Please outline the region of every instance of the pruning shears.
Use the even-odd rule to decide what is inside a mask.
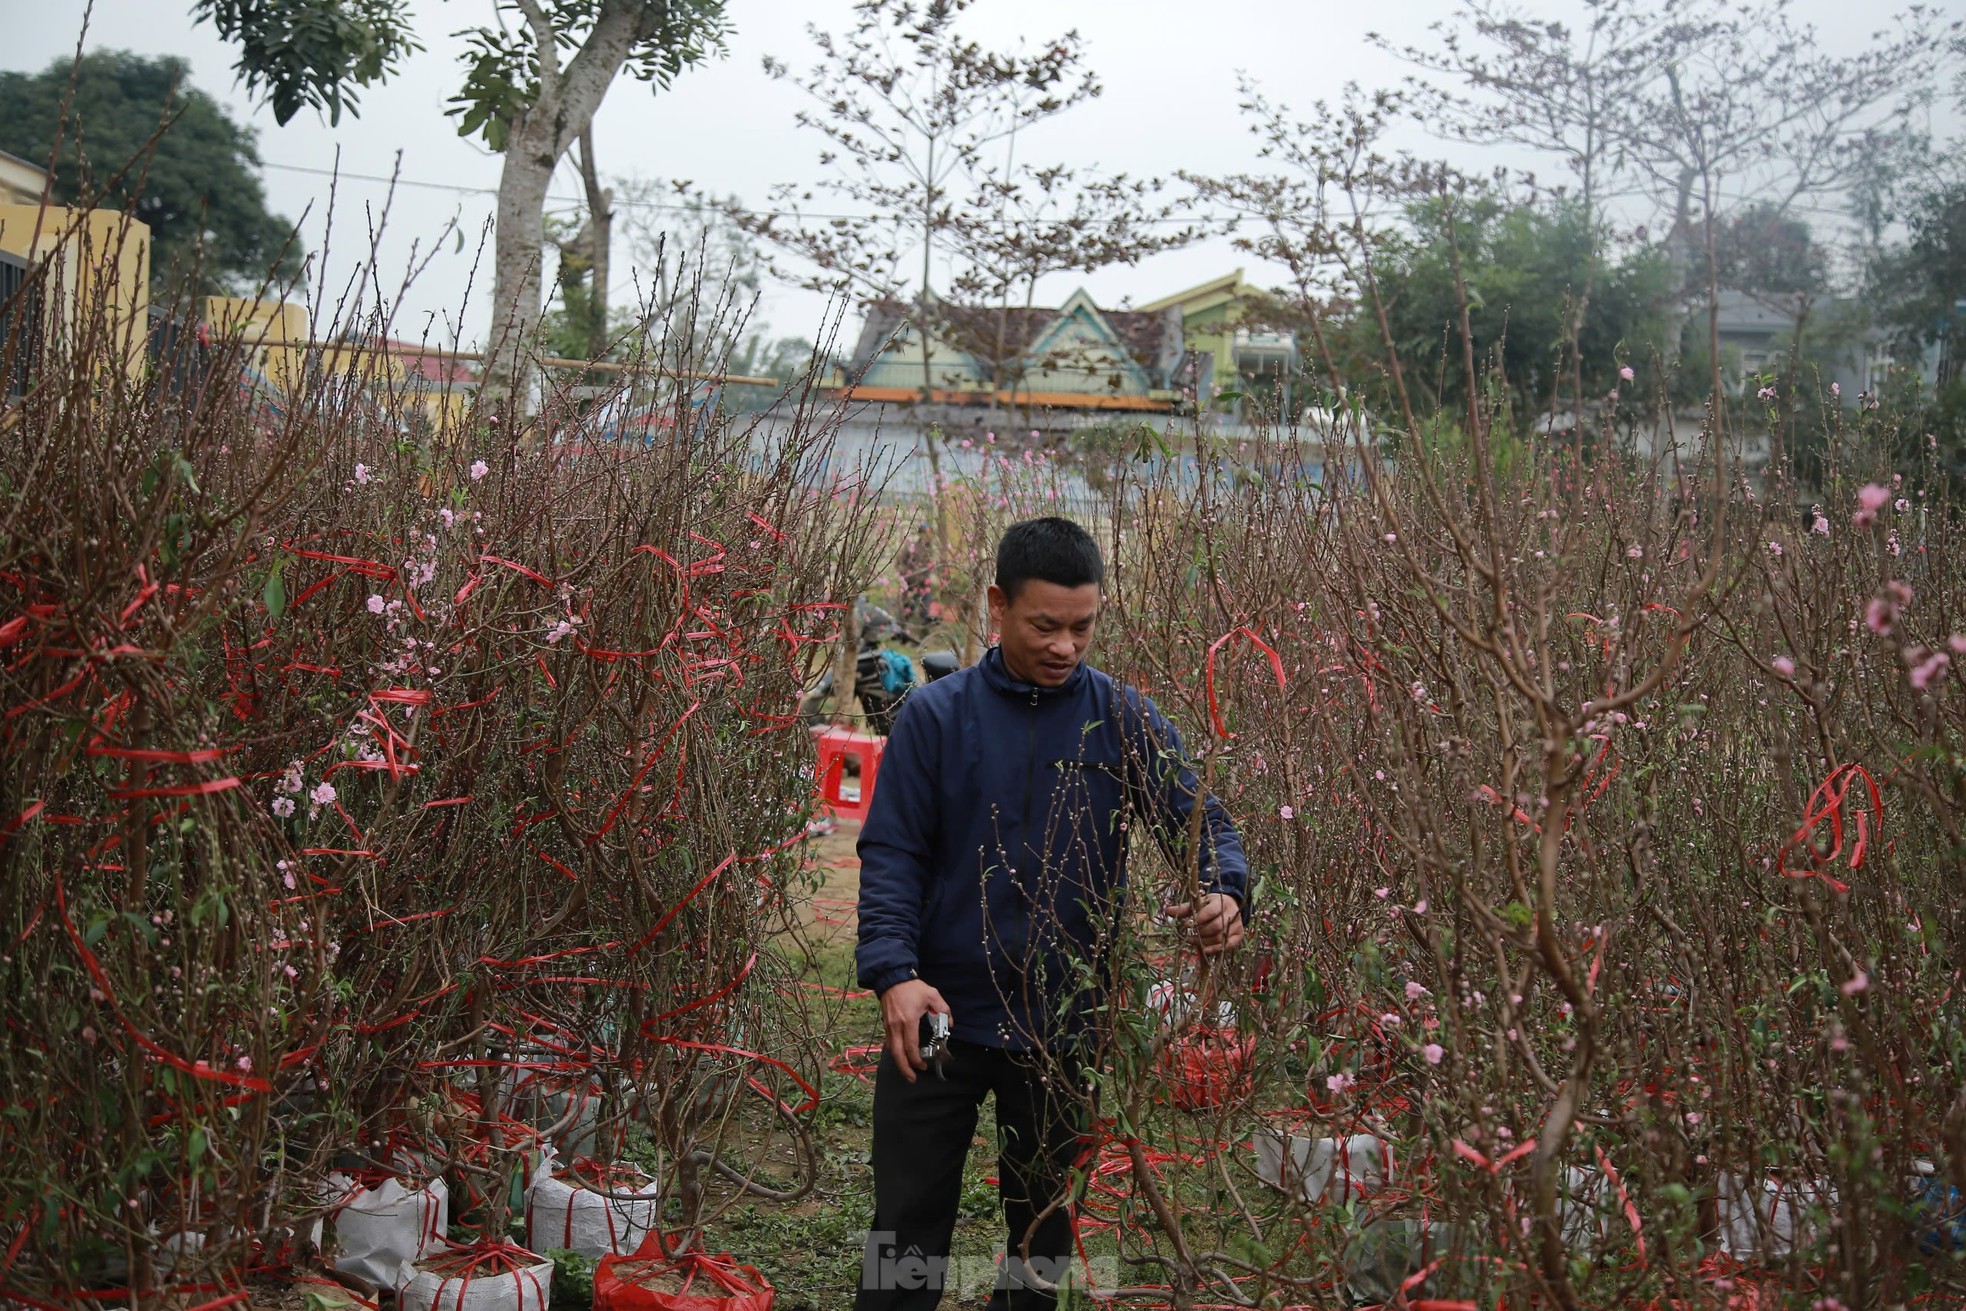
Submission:
[[[920,1057],[939,1079],[947,1080],[946,1067],[950,1059],[948,1045],[950,1034],[950,1023],[948,1014],[929,1012],[923,1015],[920,1022]]]

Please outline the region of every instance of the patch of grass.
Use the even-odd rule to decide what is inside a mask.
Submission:
[[[568,1249],[550,1249],[541,1253],[552,1261],[555,1266],[550,1296],[550,1311],[584,1311],[593,1303],[593,1280],[597,1262]]]

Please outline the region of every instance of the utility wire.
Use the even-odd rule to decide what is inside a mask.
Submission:
[[[261,165],[265,168],[349,180],[403,186],[473,195],[497,195],[496,187],[470,186],[281,163],[268,161]],[[861,220],[880,217],[872,214],[787,210],[756,210],[738,206],[729,206],[732,212],[755,218],[797,218],[827,220]],[[615,207],[671,213],[694,214],[702,212],[704,207],[681,204],[616,198],[612,203]],[[1133,220],[1139,222],[1191,224],[1196,221],[1193,217],[1167,217]],[[560,204],[585,205],[585,197],[548,195],[547,200]],[[1005,221],[1013,226],[1025,226],[1054,221],[1016,219]]]

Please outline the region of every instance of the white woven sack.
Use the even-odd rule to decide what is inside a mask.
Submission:
[[[1198,999],[1192,991],[1182,990],[1173,980],[1162,980],[1151,986],[1146,995],[1148,1008],[1159,1013],[1164,1021],[1171,1026],[1182,1025],[1198,1007]],[[1214,1023],[1216,1028],[1229,1029],[1236,1026],[1236,1009],[1232,1002],[1223,999],[1217,1003]]]
[[[408,1279],[413,1263],[442,1244],[448,1227],[448,1189],[440,1178],[412,1191],[392,1176],[374,1189],[366,1189],[344,1174],[329,1176],[333,1208],[330,1213],[335,1243],[334,1269],[359,1276],[378,1286],[399,1291]]]
[[[542,1133],[552,1129],[552,1146],[564,1156],[587,1156],[595,1153],[596,1119],[603,1091],[599,1082],[583,1077],[515,1067],[505,1071],[504,1113]]]
[[[189,1230],[179,1230],[160,1235],[153,1225],[153,1259],[160,1273],[175,1273],[182,1269],[194,1269],[207,1242],[207,1235]]]
[[[612,1196],[550,1172],[539,1172],[528,1195],[526,1211],[528,1246],[535,1251],[567,1249],[592,1259],[615,1254],[632,1254],[656,1223],[659,1183],[625,1162],[616,1169],[634,1170],[635,1181],[623,1181],[611,1189]]]
[[[504,1273],[443,1274],[415,1267],[399,1295],[399,1311],[547,1311],[555,1265],[544,1258]]]
[[[1810,1180],[1799,1183],[1764,1177],[1757,1186],[1744,1184],[1737,1176],[1723,1171],[1716,1182],[1721,1249],[1750,1265],[1758,1260],[1781,1260],[1813,1245],[1820,1237],[1813,1212],[1819,1207],[1834,1211],[1837,1193],[1826,1180]]]
[[[1294,1191],[1307,1202],[1362,1196],[1384,1185],[1391,1179],[1393,1162],[1389,1143],[1372,1135],[1354,1135],[1344,1138],[1311,1138],[1264,1127],[1255,1132],[1253,1143],[1258,1178],[1283,1191]]]

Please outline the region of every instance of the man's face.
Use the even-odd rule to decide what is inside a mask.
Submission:
[[[991,616],[997,630],[1003,659],[1013,677],[1039,686],[1056,687],[1064,683],[1083,658],[1091,639],[1100,603],[1100,585],[1090,582],[1073,588],[1031,578],[1020,585],[1013,599],[994,584],[987,590]]]

